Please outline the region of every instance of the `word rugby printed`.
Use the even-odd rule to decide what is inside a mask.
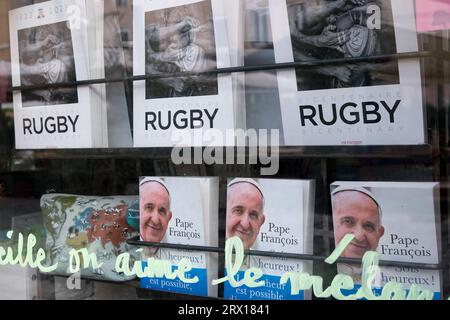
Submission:
[[[181,136],[190,137],[209,129],[226,130],[235,128],[235,121],[233,95],[233,82],[231,74],[205,74],[204,72],[231,66],[229,42],[226,28],[225,13],[222,0],[176,0],[136,0],[134,4],[134,76],[148,75],[150,79],[134,82],[134,147],[172,147],[178,144]],[[210,145],[201,139],[188,146],[204,146]]]
[[[16,149],[77,148],[104,147],[107,143],[104,138],[106,128],[104,110],[101,103],[102,95],[89,86],[57,87],[52,86],[44,88],[48,85],[86,80],[90,78],[92,64],[88,55],[103,55],[89,49],[91,37],[88,32],[89,28],[93,29],[93,24],[86,25],[89,9],[94,5],[102,13],[102,7],[93,1],[87,5],[85,0],[63,0],[59,1],[48,1],[19,8],[9,11],[12,72],[12,86],[43,86],[43,89],[18,91],[13,92]],[[78,14],[75,20],[74,10]]]
[[[426,138],[424,127],[424,112],[422,102],[421,79],[419,59],[407,58],[385,60],[351,61],[352,58],[360,58],[418,51],[413,1],[408,0],[368,1],[364,4],[343,2],[347,4],[340,8],[328,7],[328,11],[312,2],[304,0],[270,0],[270,16],[280,22],[272,26],[273,30],[276,63],[307,61],[325,62],[332,59],[350,60],[343,63],[328,63],[302,68],[281,70],[277,72],[281,111],[286,145],[408,145],[423,144]],[[330,6],[338,5],[333,2]]]

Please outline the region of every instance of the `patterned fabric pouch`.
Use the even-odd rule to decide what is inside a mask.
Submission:
[[[102,263],[101,267],[94,269],[91,264],[88,268],[83,268],[83,256],[79,254],[81,277],[99,280],[118,281],[127,281],[134,278],[115,271],[115,263],[118,255],[125,252],[130,252],[130,264],[134,264],[134,259],[139,259],[137,248],[126,243],[127,240],[138,235],[133,218],[139,207],[139,196],[116,196],[106,197],[84,196],[61,194],[46,194],[41,197],[41,205],[44,226],[47,234],[45,247],[47,254],[46,264],[49,266],[57,263],[59,267],[51,274],[62,275],[72,275],[69,271],[69,252],[73,249],[77,250],[86,248],[90,254],[95,253],[98,263]]]

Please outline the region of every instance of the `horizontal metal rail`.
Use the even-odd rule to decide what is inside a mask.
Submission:
[[[421,52],[412,52],[362,57],[343,58],[335,59],[301,61],[285,63],[279,63],[236,67],[220,68],[203,72],[188,72],[172,73],[144,75],[111,79],[94,79],[77,81],[60,83],[45,84],[26,86],[13,86],[8,88],[9,91],[25,91],[40,90],[54,88],[61,88],[79,86],[83,86],[106,83],[114,83],[128,81],[139,81],[155,79],[168,78],[208,75],[242,72],[250,72],[296,68],[311,68],[319,66],[346,63],[356,63],[376,61],[385,61],[403,59],[434,57],[445,58],[450,59],[450,54],[442,51],[423,51]]]

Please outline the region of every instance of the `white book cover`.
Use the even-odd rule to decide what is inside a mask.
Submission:
[[[443,298],[443,282],[442,273],[438,270],[427,270],[418,268],[406,267],[393,267],[381,266],[380,269],[381,287],[384,287],[385,284],[389,282],[395,282],[401,284],[405,289],[410,287],[413,283],[423,290],[427,290],[433,294],[433,300],[441,300]]]
[[[132,63],[131,59],[126,62],[124,45],[125,47],[126,43],[122,38],[121,27],[119,19],[123,19],[117,13],[120,8],[116,4],[116,0],[104,0],[104,39],[105,67],[106,78],[119,79],[127,76],[126,71],[126,67],[127,63]],[[133,144],[132,140],[130,116],[128,110],[127,97],[124,83],[110,83],[106,84],[107,115],[108,131],[108,146],[111,148],[122,148],[131,147]],[[128,35],[128,31],[126,31],[125,35]]]
[[[165,77],[148,79],[134,82],[134,147],[171,147],[177,145],[190,146],[221,145],[223,141],[206,141],[203,137],[203,131],[209,129],[219,129],[225,135],[225,129],[235,129],[233,83],[231,74],[213,74],[193,75],[197,73],[231,66],[230,50],[226,22],[226,16],[222,0],[134,0],[134,44],[133,75],[138,76],[164,75]],[[166,77],[172,73],[187,73],[187,76]]]
[[[86,80],[90,78],[88,39],[86,4],[84,0],[53,0],[16,9],[9,12],[12,72],[12,86],[42,85]],[[64,88],[53,88],[31,91],[13,92],[16,145],[16,149],[75,148],[99,147],[101,143],[96,137],[104,130],[99,120],[99,106],[93,103],[95,101],[94,94],[88,86],[75,86]]]
[[[424,110],[422,102],[421,77],[419,59],[407,59],[328,64],[323,64],[316,66],[279,70],[277,74],[281,111],[286,145],[409,145],[424,144],[426,140]],[[326,62],[326,60],[378,56],[418,51],[413,0],[332,1],[320,2],[301,0],[269,0],[271,20],[278,22],[272,24],[273,39],[276,63],[284,63],[306,61]]]
[[[245,23],[246,34],[245,36],[247,41],[251,43],[264,44],[272,43],[272,32],[270,27],[269,10],[268,0],[245,0],[245,8],[247,17]]]
[[[306,244],[309,237],[305,231],[312,230],[311,226],[313,211],[310,211],[311,201],[304,196],[314,196],[314,190],[308,190],[315,184],[308,180],[254,179],[236,179],[230,181],[228,185],[227,204],[226,238],[237,236],[242,240],[245,249],[283,253],[305,254],[312,253]],[[256,288],[250,288],[245,286],[234,288],[226,282],[224,288],[224,295],[225,299],[248,300],[282,300],[301,299],[305,298],[305,291],[298,295],[291,295],[289,285],[279,285],[279,279],[287,272],[312,272],[311,264],[300,260],[274,257],[252,256],[245,256],[243,265],[237,278],[242,278],[244,272],[249,268],[260,268],[264,274],[261,280],[266,281],[265,286]]]
[[[337,243],[347,234],[354,234],[355,238],[343,252],[342,257],[361,259],[367,251],[378,251],[380,260],[424,264],[439,264],[441,260],[440,217],[439,198],[439,184],[430,182],[334,182],[331,186],[331,194],[335,243]],[[439,293],[440,281],[439,271],[421,270],[417,268],[381,266],[381,271],[375,284],[381,287],[388,281],[393,281],[403,284],[406,290],[414,283],[425,289],[436,289],[435,294]],[[338,264],[338,270],[343,273],[351,272],[354,277],[356,283],[360,283],[361,266]]]
[[[168,177],[162,178],[142,177],[140,184],[140,232],[142,241],[199,246],[217,246],[218,240],[218,229],[212,230],[211,226],[217,225],[218,203],[218,178],[182,178]],[[211,285],[211,280],[217,276],[217,254],[210,254],[199,251],[188,251],[184,250],[147,248],[145,256],[171,261],[175,267],[183,258],[188,260],[192,266],[192,270],[187,273],[187,278],[199,277],[199,281],[194,284],[187,284],[178,279],[172,280],[168,279],[146,278],[141,279],[141,287],[149,289],[168,291],[192,295],[205,296],[217,296],[217,287]]]

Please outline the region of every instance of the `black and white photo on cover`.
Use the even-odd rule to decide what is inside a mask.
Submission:
[[[218,91],[217,75],[191,75],[197,73],[216,69],[217,65],[212,8],[211,1],[207,0],[191,4],[150,11],[145,14],[146,64],[146,75],[165,75],[173,73],[192,73],[181,77],[167,77],[147,79],[146,84],[146,99],[216,95]]]
[[[390,0],[286,0],[287,4],[292,45],[295,62],[303,61],[354,58],[392,54],[397,53],[392,11]],[[399,77],[398,64],[396,60],[377,61],[331,64],[326,64],[296,70],[298,91],[373,86],[399,84]]]
[[[21,86],[30,86],[72,82],[76,81],[75,63],[71,32],[65,21],[56,23],[18,30],[18,36]],[[69,104],[78,103],[77,86],[65,88],[52,88],[27,91],[22,91],[22,102],[24,107]]]

